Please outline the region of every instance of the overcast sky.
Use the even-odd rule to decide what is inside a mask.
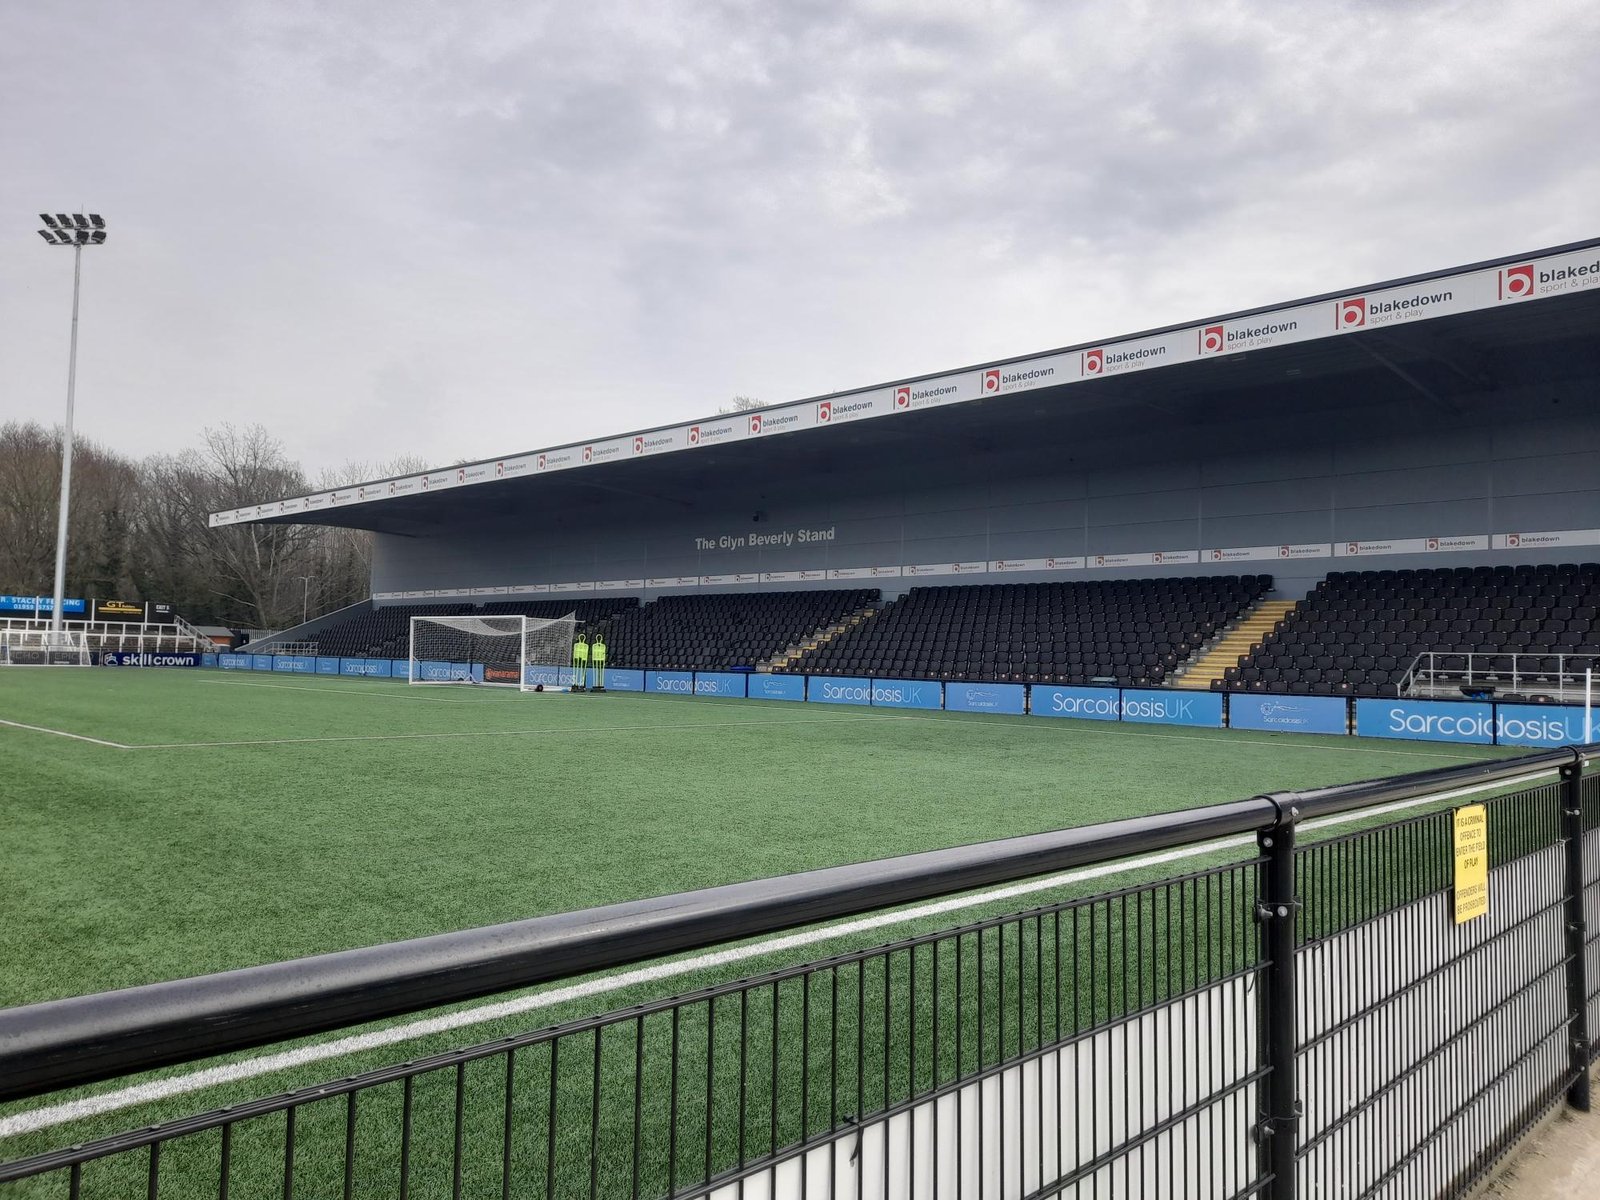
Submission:
[[[741,392],[774,403],[1600,235],[1600,5],[1591,0],[1419,2],[995,3],[967,0],[565,3],[89,0],[67,5],[0,3],[0,418],[59,422],[65,394],[72,255],[35,235],[39,209],[103,211],[112,235],[85,253],[77,428],[133,454],[193,444],[205,424],[262,422],[310,469],[412,454],[440,464],[707,415]]]

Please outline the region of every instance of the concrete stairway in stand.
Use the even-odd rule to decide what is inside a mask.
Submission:
[[[1214,642],[1186,665],[1182,674],[1173,680],[1170,686],[1182,689],[1209,690],[1213,681],[1221,679],[1226,668],[1238,666],[1241,657],[1250,653],[1253,646],[1261,642],[1298,602],[1294,600],[1262,600],[1239,619],[1226,628]]]
[[[840,621],[818,629],[756,667],[757,673],[769,673],[778,668],[792,668],[798,664],[803,656],[825,645],[839,635],[876,615],[882,606],[874,603],[852,613]]]

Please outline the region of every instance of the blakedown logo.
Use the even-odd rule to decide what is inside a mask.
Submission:
[[[1083,353],[1081,361],[1081,374],[1085,376],[1099,375],[1103,372],[1105,353],[1103,348],[1094,348]]]
[[[1219,353],[1223,350],[1226,344],[1225,330],[1223,325],[1213,325],[1200,328],[1198,336],[1198,352],[1202,355]]]
[[[1525,299],[1533,296],[1535,288],[1535,278],[1533,264],[1524,264],[1518,266],[1502,269],[1499,273],[1499,297],[1500,301]]]
[[[817,406],[816,415],[819,422],[826,423],[831,421],[832,417],[832,401],[822,401]]]
[[[1365,326],[1367,319],[1367,305],[1364,297],[1355,297],[1338,302],[1336,306],[1336,329],[1342,330]]]
[[[997,368],[983,371],[981,389],[984,394],[991,394],[999,392],[1001,385],[1001,373]]]
[[[895,388],[894,394],[894,406],[898,409],[904,409],[910,407],[911,397],[911,388],[904,386]]]

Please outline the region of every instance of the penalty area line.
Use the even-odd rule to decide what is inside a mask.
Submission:
[[[509,1000],[502,1001],[167,1078],[0,1118],[0,1140],[135,1106],[477,1025],[626,989],[830,941],[850,935],[908,923],[1074,884],[1123,874],[1236,848],[1254,848],[1254,836],[1240,835],[1049,876],[985,891],[770,938],[754,943],[626,971]],[[1304,822],[1298,827],[1304,831],[1330,828],[1508,786],[1556,777],[1547,769],[1509,780],[1468,786],[1453,791]]]

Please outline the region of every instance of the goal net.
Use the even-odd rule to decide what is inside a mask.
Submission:
[[[411,618],[408,679],[410,684],[442,684],[475,683],[531,690],[541,686],[548,689],[568,684],[576,626],[575,612],[556,618],[536,618],[520,615],[464,616],[415,616]]]
[[[87,666],[92,663],[86,636],[82,632],[62,630],[0,630],[0,665],[58,665]]]

